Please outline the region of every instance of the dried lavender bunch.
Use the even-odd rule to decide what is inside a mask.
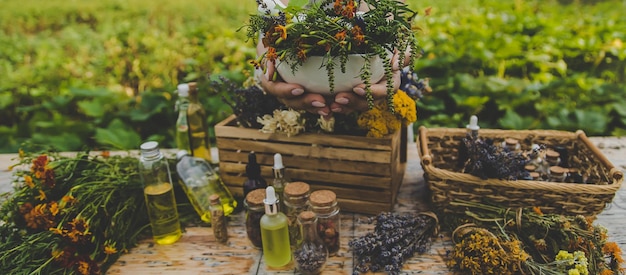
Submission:
[[[484,139],[480,137],[476,137],[468,134],[462,141],[460,152],[461,158],[463,161],[463,172],[474,175],[483,179],[492,178],[511,180],[524,179],[529,179],[529,173],[523,168],[530,160],[527,156],[520,152],[514,152],[500,146],[494,145],[492,139]]]
[[[433,235],[438,225],[434,216],[423,214],[414,215],[412,214],[400,214],[385,212],[369,219],[369,222],[376,222],[374,232],[367,233],[366,235],[349,241],[349,246],[353,253],[354,263],[353,275],[369,272],[387,271],[390,274],[399,274],[404,261],[413,256],[415,252],[419,253],[423,253],[427,250],[431,243],[430,237]]]
[[[211,89],[217,92],[223,91],[227,91],[226,96],[222,96],[222,101],[231,107],[233,113],[237,116],[236,120],[243,127],[260,129],[262,125],[256,121],[258,117],[262,117],[267,114],[272,114],[273,111],[281,108],[282,104],[274,96],[266,94],[262,89],[255,85],[247,87],[243,87],[225,77],[221,76],[216,80],[212,80],[209,85]]]

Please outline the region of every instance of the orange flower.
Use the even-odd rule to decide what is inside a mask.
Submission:
[[[539,215],[542,216],[544,215],[540,208],[540,207],[535,206],[535,207],[532,208],[533,212],[534,212]]]
[[[101,156],[104,158],[109,158],[110,156],[110,151],[105,151],[107,150],[101,152]]]
[[[298,59],[303,61],[307,59],[307,57],[305,49],[300,48],[298,51],[297,55]]]
[[[346,30],[342,30],[342,31],[336,33],[334,37],[335,37],[336,40],[341,41],[345,40],[346,36]]]
[[[603,270],[598,274],[601,275],[612,275],[615,273],[611,270],[609,269],[605,269]]]
[[[48,157],[45,155],[41,155],[32,161],[31,172],[33,172],[34,173],[36,178],[41,179],[44,175],[45,168],[48,163]]]
[[[108,255],[114,254],[117,253],[117,250],[114,245],[110,244],[104,246],[104,253]]]
[[[49,209],[52,216],[56,216],[59,212],[58,202],[54,201],[50,203],[49,204]]]
[[[26,175],[25,177],[24,175],[24,180],[26,185],[30,188],[31,188],[31,189],[35,187],[35,185],[34,185],[32,177],[28,175]]]
[[[343,6],[342,0],[335,0],[333,7],[333,11],[338,15],[342,12]]]
[[[55,185],[55,175],[54,170],[46,168],[44,171],[43,176],[43,185],[48,186],[46,187],[53,188]]]
[[[363,30],[358,26],[354,26],[351,31],[353,35],[354,39],[357,43],[357,45],[360,45],[364,43],[365,41],[365,35],[363,34]]]
[[[55,234],[59,235],[63,235],[63,231],[60,229],[56,227],[53,227],[49,228],[49,231],[51,231]]]
[[[91,274],[90,267],[89,263],[86,262],[81,260],[82,261],[79,261],[77,265],[77,269],[80,274],[87,275]]]
[[[287,30],[285,26],[281,25],[278,25],[274,27],[274,32],[279,34],[279,37],[283,39],[283,40],[287,39]]]
[[[624,261],[622,257],[622,251],[620,247],[614,242],[607,242],[602,248],[602,252],[607,255],[610,255],[615,261],[616,262],[620,264]]]
[[[348,1],[345,8],[343,9],[342,14],[343,16],[348,18],[351,19],[353,18],[356,12],[356,8],[355,1],[353,0],[348,0]]]
[[[277,50],[273,47],[268,47],[266,54],[266,58],[270,61],[274,62],[278,57],[276,51]]]
[[[37,199],[41,201],[43,201],[47,199],[47,197],[45,193],[41,190],[37,190],[39,191],[39,195],[35,197]]]

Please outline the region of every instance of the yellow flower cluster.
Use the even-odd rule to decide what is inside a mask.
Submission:
[[[417,113],[415,100],[411,98],[402,90],[398,90],[394,95],[393,102],[395,113],[391,112],[386,102],[381,102],[377,104],[371,109],[359,115],[357,123],[360,128],[368,130],[367,136],[379,138],[392,133],[404,126],[405,126],[417,120]]]
[[[588,265],[588,261],[583,251],[575,251],[573,254],[561,249],[557,255],[556,254],[555,260],[557,264],[559,271],[564,272],[563,274],[574,275],[589,275]]]
[[[455,246],[450,258],[447,262],[449,267],[467,274],[497,274],[501,275],[514,274],[520,271],[521,264],[527,260],[530,256],[522,249],[520,240],[501,240],[494,235],[482,230],[476,230],[475,232],[467,235],[459,242]]]

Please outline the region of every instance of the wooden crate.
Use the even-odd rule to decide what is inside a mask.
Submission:
[[[382,211],[391,211],[395,203],[399,187],[402,182],[406,165],[406,129],[383,138],[372,138],[356,136],[305,133],[290,137],[280,133],[272,134],[263,133],[256,129],[237,127],[234,115],[215,125],[215,130],[219,155],[219,166],[222,179],[235,196],[241,197],[243,193],[243,183],[246,179],[245,170],[249,152],[254,151],[261,166],[262,175],[270,184],[273,178],[272,170],[274,153],[280,153],[283,157],[283,162],[286,168],[286,176],[293,181],[302,181],[310,184],[312,190],[328,189],[336,193],[342,211],[370,214],[377,214]]]

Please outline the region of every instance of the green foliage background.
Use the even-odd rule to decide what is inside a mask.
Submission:
[[[37,0],[0,1],[0,152],[16,152],[23,141],[54,145],[58,150],[103,149],[135,149],[145,139],[159,140],[164,147],[173,147],[175,87],[181,82],[196,81],[203,83],[210,77],[222,75],[239,82],[245,81],[250,68],[248,61],[254,57],[254,45],[245,41],[245,33],[237,31],[256,8],[253,0],[238,1],[218,0],[205,1],[119,0],[84,1]],[[478,114],[482,127],[515,129],[536,128],[572,130],[583,129],[590,135],[626,135],[626,19],[622,13],[626,8],[626,1],[524,1],[468,0],[464,1],[406,0],[412,8],[422,11],[428,6],[433,6],[432,16],[418,18],[420,41],[426,53],[415,68],[422,77],[430,77],[435,92],[418,103],[419,117],[417,125],[463,127],[471,115]],[[203,88],[202,101],[209,112],[208,123],[214,125],[229,114],[230,110],[221,100],[221,94],[211,94]]]

